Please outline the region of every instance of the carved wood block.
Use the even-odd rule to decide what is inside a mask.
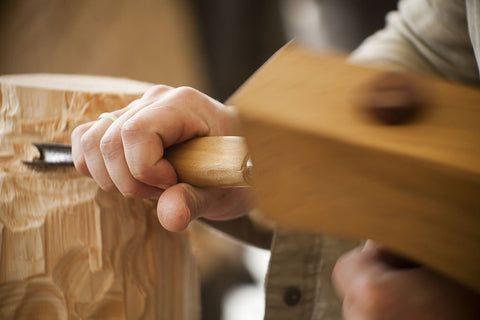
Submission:
[[[80,175],[72,168],[60,168],[52,170],[35,170],[24,165],[20,160],[31,159],[35,152],[31,142],[47,142],[70,143],[71,130],[81,123],[96,119],[99,114],[123,107],[143,93],[152,84],[122,79],[60,75],[15,75],[0,77],[1,92],[0,121],[0,319],[198,319],[199,292],[195,269],[186,234],[173,234],[163,230],[157,220],[154,205],[146,201],[126,199],[120,195],[103,193],[91,179]]]

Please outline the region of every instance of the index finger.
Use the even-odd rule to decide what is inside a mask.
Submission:
[[[197,136],[204,136],[211,133],[207,112],[203,110],[204,99],[201,95],[195,96],[187,96],[185,89],[175,89],[173,93],[166,95],[165,99],[160,100],[141,110],[124,123],[121,129],[121,133],[126,162],[131,173],[138,180],[149,185],[164,188],[176,184],[176,174],[174,169],[168,161],[162,158],[164,153],[164,148]]]

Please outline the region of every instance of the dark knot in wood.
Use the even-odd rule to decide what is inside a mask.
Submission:
[[[417,82],[411,77],[405,74],[393,72],[386,72],[374,79],[367,87],[364,93],[363,106],[369,115],[379,122],[386,125],[399,125],[409,123],[416,119],[422,109],[422,105]]]

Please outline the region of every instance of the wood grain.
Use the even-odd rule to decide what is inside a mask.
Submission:
[[[254,182],[260,209],[264,217],[273,221],[280,227],[333,234],[359,239],[371,238],[396,251],[480,290],[480,125],[480,92],[476,89],[457,85],[437,79],[414,77],[423,95],[425,111],[417,121],[402,126],[385,126],[371,120],[359,106],[366,87],[384,71],[346,64],[342,58],[315,54],[293,43],[285,47],[260,69],[228,102],[238,107],[255,169]]]
[[[71,131],[81,123],[96,119],[99,114],[123,107],[143,93],[152,84],[123,79],[60,75],[16,75],[0,77],[1,91],[0,122],[0,319],[198,319],[199,292],[194,262],[190,253],[188,234],[171,234],[161,228],[156,217],[154,204],[147,201],[127,199],[118,194],[108,194],[101,191],[92,179],[80,175],[72,168],[36,171],[22,164],[21,160],[32,158],[34,151],[31,142],[48,142],[69,143]]]
[[[165,158],[173,165],[177,174],[179,181],[185,182],[200,187],[218,187],[249,186],[249,178],[247,165],[248,157],[247,149],[243,138],[235,136],[210,136],[204,137],[196,138],[175,146],[171,147],[166,150]]]

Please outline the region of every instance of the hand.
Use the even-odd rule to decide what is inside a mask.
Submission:
[[[398,269],[386,264],[382,256],[385,251],[372,241],[367,241],[364,247],[355,249],[344,255],[338,260],[333,272],[333,282],[338,294],[343,300],[343,312],[345,320],[374,320],[378,319],[401,320],[415,320],[480,319],[480,295],[473,291],[451,280],[423,267],[407,268]]]
[[[184,183],[177,184],[176,172],[167,160],[162,158],[165,148],[197,136],[220,135],[236,135],[238,130],[238,122],[235,110],[191,88],[186,87],[176,88],[165,86],[154,86],[146,92],[142,98],[134,101],[125,108],[112,112],[118,119],[114,121],[110,119],[102,119],[84,124],[76,128],[72,134],[72,153],[74,164],[78,171],[93,178],[103,190],[110,192],[117,190],[127,197],[150,198],[158,198],[157,212],[160,222],[167,230],[176,231],[184,230],[191,220],[200,217],[220,220],[235,218],[246,213],[249,208],[249,193],[245,188],[212,188],[200,189]]]

